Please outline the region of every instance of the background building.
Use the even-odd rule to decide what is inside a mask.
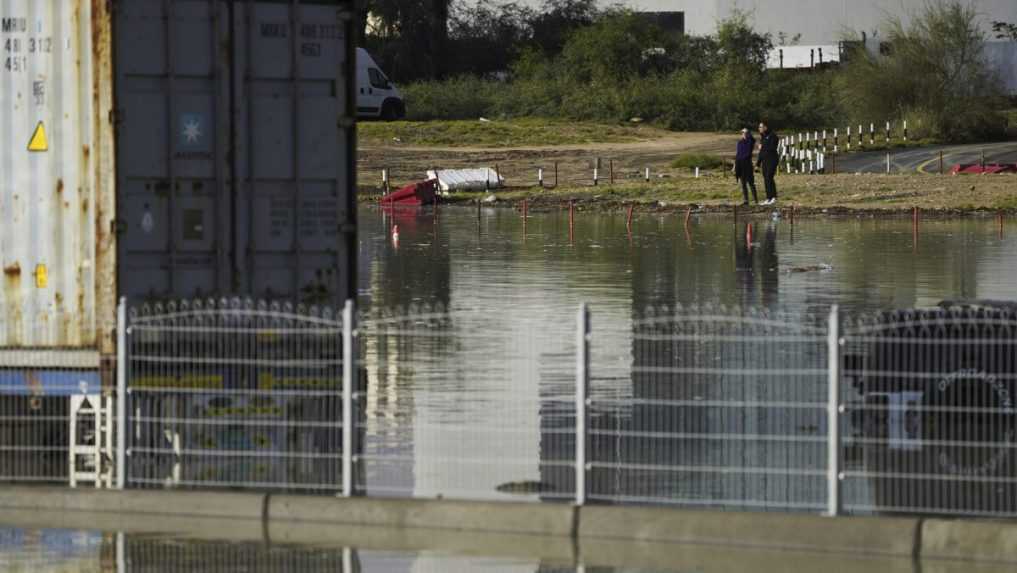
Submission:
[[[791,39],[800,34],[799,43],[804,44],[833,44],[852,32],[865,32],[869,37],[883,35],[882,29],[889,16],[900,16],[906,23],[911,15],[921,11],[925,0],[624,0],[620,3],[637,11],[660,12],[683,12],[684,33],[696,35],[714,34],[718,22],[737,10],[746,11],[756,31],[772,34],[776,39],[781,32]],[[973,3],[980,14],[986,31],[991,32],[991,21],[1017,22],[1017,3],[1013,0],[979,0]]]

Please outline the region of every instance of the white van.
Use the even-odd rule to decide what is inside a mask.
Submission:
[[[397,120],[405,117],[405,103],[399,91],[388,79],[377,64],[366,50],[362,48],[357,48],[357,112],[358,118],[378,118],[388,121]]]

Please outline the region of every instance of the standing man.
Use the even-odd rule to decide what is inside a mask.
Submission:
[[[735,177],[740,180],[743,194],[743,206],[749,205],[748,192],[748,188],[751,187],[754,202],[758,204],[758,198],[754,178],[752,158],[755,141],[748,128],[741,129],[741,139],[738,141],[735,162],[733,169]]]
[[[757,161],[757,166],[761,167],[767,199],[763,201],[762,205],[771,205],[777,202],[777,190],[774,178],[778,167],[779,159],[778,147],[779,141],[778,135],[770,129],[766,121],[761,121],[759,125],[760,137],[760,148]]]

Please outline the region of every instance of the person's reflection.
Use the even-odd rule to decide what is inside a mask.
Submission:
[[[777,222],[767,222],[761,230],[759,222],[750,222],[735,227],[734,252],[736,280],[743,308],[776,306],[778,302],[779,278],[779,261],[777,253]],[[758,232],[762,232],[762,237],[757,236]]]
[[[733,238],[736,282],[743,308],[751,306],[755,303],[755,268],[753,256],[754,223],[750,221],[742,225],[736,225]]]
[[[761,296],[760,304],[766,308],[774,307],[778,304],[779,278],[779,262],[777,252],[777,234],[778,224],[774,221],[767,223],[759,254],[759,262],[758,266],[760,278]]]

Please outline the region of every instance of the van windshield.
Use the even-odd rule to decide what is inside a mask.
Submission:
[[[369,68],[368,71],[370,84],[373,88],[382,89],[390,89],[390,84],[388,80],[380,70],[376,68]]]

